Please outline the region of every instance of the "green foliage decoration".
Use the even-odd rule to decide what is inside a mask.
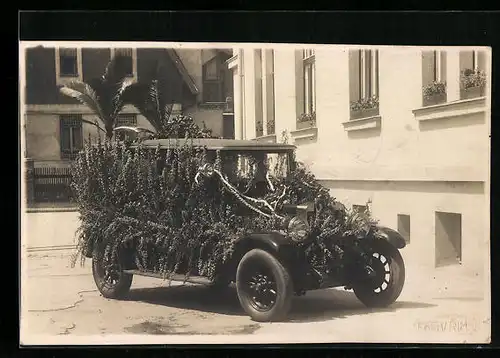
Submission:
[[[186,275],[202,275],[213,279],[221,267],[233,254],[235,240],[249,232],[278,230],[287,235],[284,221],[245,211],[241,202],[215,177],[207,177],[197,183],[195,178],[198,171],[207,161],[207,152],[189,144],[169,149],[162,155],[158,149],[152,150],[139,146],[133,149],[120,142],[107,140],[102,143],[99,138],[95,143],[88,141],[74,164],[72,185],[80,214],[81,224],[77,233],[78,249],[73,259],[73,265],[90,248],[102,243],[107,248],[105,254],[114,258],[121,247],[133,247],[136,254],[134,259],[138,269],[159,272],[167,279],[173,273],[182,273]],[[286,187],[286,195],[283,203],[296,204],[312,202],[316,210],[309,223],[311,235],[316,237],[313,245],[308,246],[307,255],[314,266],[321,267],[342,255],[342,247],[355,241],[354,237],[362,235],[371,218],[350,211],[330,196],[328,189],[324,188],[305,167],[297,163],[296,169],[287,176],[270,178],[279,193]],[[275,162],[275,171],[283,171],[284,159],[283,155]],[[246,178],[237,171],[234,187],[243,187],[239,181],[244,182]],[[222,171],[223,166],[220,153],[216,154],[215,167]],[[264,199],[271,199],[268,194]]]

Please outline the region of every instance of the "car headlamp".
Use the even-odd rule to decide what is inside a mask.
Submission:
[[[289,221],[288,226],[288,231],[294,241],[303,241],[307,236],[308,231],[309,227],[306,221],[298,217],[294,217]]]

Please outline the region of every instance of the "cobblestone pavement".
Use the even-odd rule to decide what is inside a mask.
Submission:
[[[489,337],[488,304],[484,299],[482,277],[457,272],[440,270],[426,274],[408,266],[406,286],[398,301],[387,309],[365,309],[351,292],[338,289],[316,291],[295,299],[289,321],[281,323],[255,323],[241,310],[234,288],[228,288],[225,292],[216,294],[206,287],[174,285],[170,287],[164,281],[136,276],[128,299],[121,301],[105,299],[97,292],[90,271],[90,260],[83,266],[70,267],[70,253],[59,251],[29,253],[22,289],[23,302],[21,327],[22,341],[45,344],[50,342],[81,343],[146,342],[163,343],[182,342],[186,343],[203,342],[208,343],[233,342],[237,343],[254,342],[465,342],[475,343],[487,342]]]

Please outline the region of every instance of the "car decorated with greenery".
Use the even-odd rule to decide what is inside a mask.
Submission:
[[[405,281],[405,266],[399,250],[405,247],[405,241],[397,231],[378,225],[367,212],[362,213],[347,209],[333,197],[295,157],[295,147],[289,144],[207,138],[187,139],[148,139],[128,144],[109,140],[86,145],[74,164],[73,187],[81,219],[79,231],[78,252],[83,258],[92,258],[92,272],[98,289],[104,297],[117,299],[125,296],[131,287],[134,274],[187,283],[209,285],[215,289],[234,284],[242,308],[255,321],[276,321],[286,319],[294,295],[302,295],[311,290],[338,287],[352,289],[359,300],[368,307],[384,307],[393,303],[400,295]]]

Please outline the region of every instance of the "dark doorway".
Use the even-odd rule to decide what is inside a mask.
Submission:
[[[461,263],[462,255],[461,256],[462,242],[462,218],[460,213],[435,212],[435,262],[436,266],[442,266]]]

